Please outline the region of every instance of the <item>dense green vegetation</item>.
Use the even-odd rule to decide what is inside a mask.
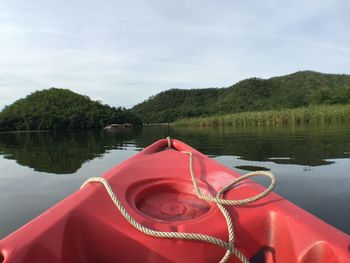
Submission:
[[[166,91],[160,93],[139,104],[132,108],[132,112],[138,115],[142,119],[143,123],[153,123],[172,122],[177,119],[181,118],[205,115],[209,115],[215,112],[215,106],[222,91],[221,89],[212,88],[210,89],[193,89],[189,90],[173,89]]]
[[[266,125],[275,126],[283,124],[295,124],[316,123],[321,124],[326,123],[350,121],[350,104],[344,105],[318,105],[291,109],[275,110],[271,110],[256,112],[247,112],[223,115],[217,115],[205,117],[188,118],[175,121],[175,125],[180,126],[194,126],[198,127],[209,126],[247,126]]]
[[[233,125],[240,123],[275,123],[294,122],[308,122],[310,114],[312,119],[319,118],[327,119],[329,114],[333,114],[336,119],[344,108],[322,108],[324,117],[320,117],[319,110],[315,105],[325,105],[346,104],[350,103],[350,75],[325,74],[309,71],[303,71],[284,76],[271,78],[266,80],[254,78],[241,81],[230,87],[226,88],[194,89],[188,90],[174,89],[162,92],[137,105],[131,110],[120,108],[111,107],[92,100],[88,97],[80,95],[69,90],[53,88],[35,92],[5,108],[0,113],[0,131],[15,130],[43,130],[100,128],[111,123],[132,123],[137,126],[142,123],[153,123],[172,122],[182,119],[187,119],[178,123],[189,125],[214,125],[218,123]],[[289,111],[294,108],[303,108],[299,110]],[[202,117],[196,120],[188,118]]]
[[[66,89],[51,88],[49,89],[35,92],[29,95],[25,98],[21,99],[6,107],[0,113],[0,130],[42,130],[75,129],[82,129],[99,128],[111,123],[132,123],[136,125],[141,123],[139,119],[128,110],[121,108],[114,108],[96,101],[92,101],[89,97],[78,94]]]
[[[220,115],[232,113],[255,111],[296,108],[322,104],[326,105],[350,103],[350,75],[325,74],[309,71],[302,71],[289,75],[267,79],[263,79],[253,78],[241,81],[228,88],[195,89],[189,90],[173,89],[168,91],[162,92],[135,106],[132,111],[139,115],[144,123],[151,122],[172,122],[179,119],[203,116]]]

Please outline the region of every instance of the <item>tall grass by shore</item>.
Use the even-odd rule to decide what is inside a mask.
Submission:
[[[205,117],[191,118],[178,120],[174,124],[177,126],[194,126],[198,127],[209,126],[252,126],[265,125],[276,126],[286,124],[324,123],[341,122],[350,122],[350,104],[344,105],[321,105],[290,109],[272,110],[256,112],[244,112],[240,113]]]

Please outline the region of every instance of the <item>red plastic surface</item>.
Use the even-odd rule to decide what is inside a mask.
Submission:
[[[73,194],[7,237],[0,241],[0,262],[8,263],[27,262],[200,262],[218,262],[225,253],[224,249],[203,242],[156,238],[145,235],[134,228],[123,218],[110,199],[102,185],[94,183],[89,185]],[[156,230],[201,233],[228,240],[225,220],[216,206],[196,198],[189,173],[189,157],[179,151],[192,151],[194,155],[194,169],[202,191],[213,194],[240,174],[221,165],[178,140],[173,140],[174,149],[166,149],[167,140],[160,140],[103,175],[110,183],[114,191],[128,211],[138,222]],[[313,263],[335,263],[350,262],[350,237],[272,192],[269,196],[252,204],[239,207],[228,207],[235,226],[236,247],[254,262]],[[240,199],[260,193],[265,188],[251,181],[247,181],[240,184],[225,195],[226,199]],[[230,262],[238,262],[233,256]]]

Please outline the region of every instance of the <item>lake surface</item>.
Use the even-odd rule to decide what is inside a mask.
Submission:
[[[261,127],[257,128],[195,128],[151,127],[135,130],[124,130],[112,133],[103,131],[39,132],[0,133],[0,238],[4,237],[79,188],[87,178],[100,175],[107,170],[126,159],[155,141],[168,135],[183,141],[227,166],[244,174],[251,170],[270,169],[277,178],[276,192],[346,233],[350,234],[350,158],[350,125],[345,125],[280,127],[276,128]]]

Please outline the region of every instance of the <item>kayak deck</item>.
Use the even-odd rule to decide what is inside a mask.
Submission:
[[[90,184],[73,194],[7,237],[0,241],[1,261],[5,263],[26,262],[212,262],[218,262],[225,253],[225,249],[204,242],[151,237],[140,232],[127,222],[114,205],[102,185]],[[240,175],[236,172],[226,168],[180,141],[172,140],[173,149],[167,149],[167,140],[160,140],[103,175],[130,215],[143,225],[154,230],[204,234],[213,236],[228,241],[226,222],[215,204],[197,198],[190,177],[188,156],[180,151],[189,151],[193,153],[193,168],[202,191],[215,196],[218,191]],[[235,246],[252,262],[300,262],[304,263],[319,262],[350,262],[350,237],[289,202],[273,192],[266,197],[251,204],[236,207],[226,206],[235,227]],[[249,180],[241,183],[224,195],[224,199],[242,199],[262,193],[265,188]],[[229,262],[240,262],[233,255]]]

